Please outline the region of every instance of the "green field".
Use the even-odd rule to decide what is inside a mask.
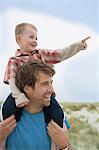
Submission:
[[[68,131],[70,142],[72,146],[73,150],[99,150],[99,103],[61,103],[62,106],[67,115],[67,117],[71,125],[71,129],[68,130]]]

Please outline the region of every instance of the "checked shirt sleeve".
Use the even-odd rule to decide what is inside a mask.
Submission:
[[[15,77],[16,72],[18,68],[18,64],[15,57],[11,57],[8,62],[5,73],[4,78],[4,83],[9,84],[9,81],[10,79]]]
[[[60,52],[56,50],[42,49],[39,51],[40,57],[41,55],[41,60],[43,63],[54,64],[59,63],[61,60]]]

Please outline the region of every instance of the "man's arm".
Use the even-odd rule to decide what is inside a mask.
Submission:
[[[16,126],[16,121],[13,114],[12,116],[6,119],[1,122],[0,123],[0,150],[4,150],[5,148],[6,139],[9,134],[13,131]]]
[[[48,133],[52,140],[58,147],[59,149],[63,149],[67,147],[68,147],[68,138],[67,129],[65,125],[64,126],[63,128],[62,128],[56,124],[52,119],[48,125],[47,130],[48,128]]]

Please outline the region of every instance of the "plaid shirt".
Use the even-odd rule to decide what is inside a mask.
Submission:
[[[21,51],[23,50],[18,49],[15,54],[15,56],[10,58],[8,62],[8,64],[6,68],[4,79],[4,83],[9,84],[8,80],[12,78],[15,78],[15,75],[17,71],[18,67],[19,67],[24,64],[24,63],[30,61],[28,62],[32,61],[30,62],[35,61],[39,61],[43,63],[53,64],[58,63],[63,60],[61,60],[60,52],[58,50],[54,50],[40,49],[34,50],[31,52]]]
[[[73,44],[69,46],[64,48],[64,49],[51,50],[45,49],[36,49],[31,52],[21,51],[23,50],[18,49],[16,52],[15,56],[10,58],[8,62],[8,64],[6,68],[4,79],[4,83],[9,84],[9,79],[15,78],[15,75],[17,71],[18,67],[19,67],[25,63],[26,62],[39,61],[43,63],[54,64],[58,63],[62,61],[71,57],[77,53],[81,50],[86,49],[86,45],[85,47],[83,42],[82,44],[82,41],[78,41],[80,42],[73,43]]]

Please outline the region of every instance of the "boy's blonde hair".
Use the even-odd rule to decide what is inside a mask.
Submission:
[[[29,26],[37,31],[37,27],[36,29],[35,25],[28,23],[20,23],[22,24],[18,24],[15,29],[15,36],[22,34],[24,31],[26,26]]]

